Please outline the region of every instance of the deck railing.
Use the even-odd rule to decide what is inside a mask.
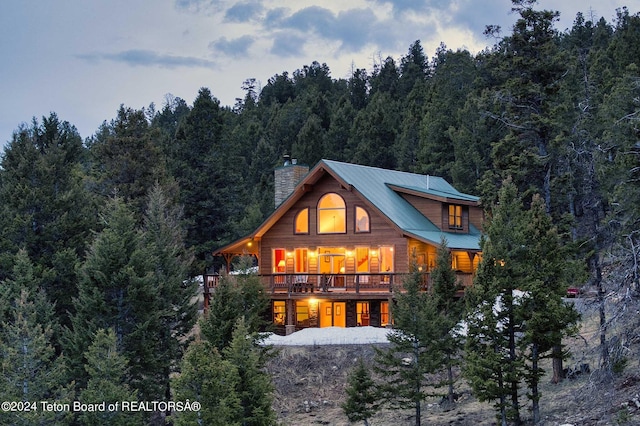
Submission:
[[[391,293],[395,290],[402,291],[402,283],[406,273],[387,273],[335,274],[310,274],[306,273],[288,274],[278,274],[258,275],[265,287],[273,294],[282,294],[293,295],[301,293],[341,293]],[[220,275],[206,275],[204,281],[204,292],[207,296],[218,284]],[[457,272],[457,279],[465,288],[472,285],[473,274]],[[422,274],[422,287],[426,290],[431,284],[431,275],[427,272]]]

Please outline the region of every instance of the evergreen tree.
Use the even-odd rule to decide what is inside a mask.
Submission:
[[[12,269],[12,260],[18,249],[24,249],[34,264],[49,302],[54,305],[57,317],[64,326],[69,324],[69,313],[72,309],[72,298],[75,294],[75,265],[84,252],[89,234],[95,223],[95,210],[93,198],[83,185],[85,179],[81,166],[85,156],[82,140],[74,126],[60,120],[54,112],[48,117],[43,117],[41,122],[34,119],[30,126],[24,126],[14,133],[12,139],[5,148],[0,165],[0,280],[6,278]],[[59,346],[57,332],[55,332],[55,347]]]
[[[180,373],[172,380],[172,388],[174,392],[174,401],[196,401],[200,403],[202,408],[198,411],[191,410],[177,411],[173,417],[173,421],[176,426],[184,426],[198,424],[216,426],[240,426],[242,418],[242,409],[236,389],[240,380],[237,367],[228,361],[224,360],[216,348],[203,341],[196,341],[190,344],[180,364]]]
[[[145,196],[156,182],[163,184],[168,180],[168,173],[161,143],[161,132],[156,128],[150,127],[145,110],[134,110],[121,105],[117,113],[117,117],[108,124],[104,123],[99,131],[89,142],[92,165],[92,171],[96,191],[105,197],[119,196],[132,206],[139,222],[145,209]]]
[[[56,355],[52,343],[51,310],[49,310],[49,322],[40,323],[38,317],[43,314],[36,309],[35,299],[42,298],[42,294],[31,293],[28,289],[22,288],[11,309],[11,315],[8,322],[4,322],[0,335],[0,364],[2,368],[2,375],[0,379],[0,398],[4,401],[29,403],[28,409],[16,410],[4,410],[0,422],[10,425],[24,425],[69,424],[70,418],[68,411],[42,410],[41,401],[54,401],[61,404],[69,404],[73,398],[73,394],[66,386],[66,372],[63,358]]]
[[[96,426],[101,425],[110,425],[123,426],[142,423],[143,419],[139,411],[124,410],[120,405],[123,401],[138,401],[137,391],[129,388],[126,381],[127,360],[117,349],[115,333],[111,330],[100,329],[96,332],[94,340],[85,353],[87,364],[84,366],[89,378],[86,388],[80,391],[78,400],[84,404],[100,404],[104,402],[106,407],[110,404],[118,404],[118,410],[103,409],[96,411],[87,410],[79,413],[79,424]]]
[[[88,379],[83,367],[86,363],[84,352],[94,339],[98,329],[113,329],[116,335],[117,347],[130,363],[128,382],[141,393],[141,397],[148,400],[156,400],[164,396],[164,385],[156,382],[154,375],[162,367],[155,351],[158,340],[161,335],[160,311],[156,291],[156,284],[151,259],[141,247],[141,236],[137,229],[135,216],[119,198],[113,198],[110,202],[103,216],[104,228],[96,237],[91,246],[85,262],[81,265],[78,297],[74,300],[75,314],[72,318],[72,329],[68,330],[67,348],[73,373],[81,387],[85,387]]]
[[[269,298],[258,276],[251,273],[242,273],[234,276],[226,275],[222,276],[218,285],[212,295],[208,311],[200,324],[202,335],[209,343],[220,351],[229,345],[232,339],[234,326],[240,317],[244,317],[244,323],[252,333],[263,331],[266,325],[265,313],[269,307]],[[247,270],[241,266],[239,270]]]
[[[350,422],[363,421],[365,426],[369,426],[369,420],[377,411],[379,407],[378,396],[375,383],[363,361],[360,359],[357,365],[349,375],[346,391],[347,399],[340,405]]]
[[[274,388],[269,375],[265,370],[266,352],[264,348],[257,346],[258,339],[245,322],[244,317],[240,317],[235,324],[231,342],[223,351],[223,358],[236,367],[239,377],[235,391],[239,398],[242,411],[241,425],[250,426],[267,426],[276,424],[276,415],[272,408]]]
[[[396,303],[392,309],[394,328],[387,336],[392,345],[388,350],[376,349],[376,369],[384,379],[384,383],[381,387],[382,397],[389,405],[391,409],[404,409],[413,408],[415,412],[415,426],[421,425],[421,402],[429,395],[425,388],[430,383],[428,374],[436,372],[441,365],[441,357],[437,341],[439,333],[437,305],[434,298],[424,291],[423,274],[413,265],[410,273],[403,281],[403,292],[396,291]]]
[[[527,362],[525,377],[530,391],[528,395],[532,402],[533,422],[540,422],[539,398],[540,399],[539,383],[544,371],[540,366],[540,360],[546,357],[554,357],[554,377],[562,374],[562,338],[571,332],[579,317],[572,304],[566,304],[563,299],[570,284],[580,284],[584,278],[580,263],[572,260],[572,253],[563,246],[556,229],[552,224],[541,197],[536,195],[527,214],[527,225],[524,231],[527,241],[527,260],[528,274],[531,279],[526,287],[527,294],[522,301],[524,334],[519,343]]]
[[[469,310],[467,321],[468,328],[465,351],[465,374],[480,401],[496,401],[495,405],[500,423],[504,426],[510,421],[520,424],[520,415],[519,384],[524,375],[524,356],[517,351],[516,336],[522,329],[523,313],[519,291],[527,286],[527,282],[530,278],[526,275],[529,271],[525,259],[527,241],[523,231],[526,225],[526,219],[521,200],[513,183],[508,180],[500,190],[498,204],[492,209],[490,218],[484,226],[486,237],[481,243],[483,255],[472,288],[467,291]]]
[[[355,163],[360,164],[390,169],[396,169],[396,156],[392,149],[395,143],[400,124],[400,119],[398,102],[393,99],[390,94],[380,91],[372,96],[368,105],[357,113],[353,126],[350,145],[356,147],[352,159]]]
[[[221,108],[218,100],[213,97],[209,89],[201,88],[190,112],[181,122],[177,131],[175,143],[178,154],[173,161],[172,173],[180,188],[180,202],[184,207],[187,232],[186,245],[194,250],[195,260],[192,270],[193,275],[203,273],[211,263],[210,253],[215,246],[222,245],[237,237],[233,221],[241,215],[245,198],[244,178],[243,171],[247,165],[239,154],[240,147],[231,143],[234,139],[228,133],[227,123],[233,115],[230,111]]]
[[[146,371],[147,376],[159,387],[155,398],[170,400],[169,377],[173,367],[180,358],[188,342],[187,336],[191,331],[196,320],[197,306],[193,301],[196,295],[197,283],[188,279],[192,259],[192,255],[185,247],[185,235],[180,222],[182,215],[179,209],[171,205],[159,185],[155,185],[150,192],[142,232],[142,249],[150,261],[155,285],[154,299],[156,299],[154,317],[158,322],[157,335],[153,342],[153,353],[158,362],[157,369]]]
[[[533,404],[534,421],[539,420],[539,381],[543,372],[538,361],[545,357],[557,357],[562,338],[570,332],[578,317],[572,306],[565,304],[562,300],[571,279],[581,279],[580,268],[571,260],[571,253],[563,247],[540,196],[534,196],[530,209],[526,210],[514,183],[507,179],[500,191],[498,204],[492,206],[491,217],[485,227],[486,238],[482,243],[483,255],[473,287],[468,293],[469,305],[465,373],[481,401],[495,401],[500,423],[505,424],[510,420],[519,424],[521,406],[519,387],[522,380],[527,382]]]
[[[437,323],[439,330],[436,340],[438,346],[438,350],[442,357],[441,365],[446,370],[447,378],[445,382],[447,386],[447,400],[451,405],[455,400],[454,390],[455,379],[453,372],[454,367],[460,363],[459,356],[464,346],[464,342],[460,333],[459,325],[463,317],[464,305],[462,300],[457,299],[457,294],[462,288],[451,265],[451,255],[445,238],[443,238],[437,252],[436,266],[431,272],[431,294],[434,298],[439,316]]]

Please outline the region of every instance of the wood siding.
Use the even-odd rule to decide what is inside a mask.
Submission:
[[[343,247],[347,250],[353,250],[357,247],[365,247],[376,248],[380,246],[394,246],[394,272],[408,272],[408,248],[407,241],[398,230],[394,227],[383,217],[379,215],[371,208],[363,205],[362,201],[356,194],[344,188],[329,175],[325,175],[313,186],[313,190],[304,195],[283,215],[281,219],[268,230],[260,241],[260,274],[272,274],[272,248],[283,248],[289,252],[297,248],[307,248],[314,251],[319,247]],[[340,234],[317,234],[317,205],[320,198],[325,194],[333,191],[343,197],[346,205],[346,233]],[[355,205],[365,208],[369,214],[370,220],[370,232],[355,233]],[[294,235],[294,222],[296,214],[303,208],[309,208],[309,234],[301,235]],[[370,266],[371,272],[377,272],[373,260]],[[310,273],[317,272],[310,269]],[[311,261],[308,267],[312,267]],[[354,267],[352,262],[350,267]]]

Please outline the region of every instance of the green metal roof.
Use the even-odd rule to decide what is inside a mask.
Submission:
[[[426,241],[439,244],[442,237],[446,237],[448,248],[455,249],[480,250],[480,231],[471,224],[469,234],[453,233],[442,231],[407,201],[396,191],[389,186],[394,186],[436,197],[469,202],[477,202],[480,198],[459,192],[443,178],[352,164],[323,159],[321,162],[347,184],[352,186],[404,232]]]

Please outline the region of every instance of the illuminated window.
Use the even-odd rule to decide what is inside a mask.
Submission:
[[[286,316],[285,301],[273,301],[273,323],[276,325],[284,325]]]
[[[389,325],[389,302],[381,302],[380,308],[381,314],[381,326],[384,327],[388,325]]]
[[[305,248],[295,248],[295,273],[304,273],[308,272],[308,250]]]
[[[462,206],[458,205],[449,205],[449,228],[456,229],[462,229]]]
[[[298,212],[295,219],[295,234],[309,234],[309,209],[305,208]]]
[[[286,273],[286,266],[285,249],[273,249],[273,273]]]
[[[394,250],[392,246],[383,246],[379,248],[380,266],[380,272],[393,272],[394,270],[393,254]]]
[[[358,326],[370,326],[370,321],[369,302],[356,302],[356,318]]]
[[[330,193],[323,196],[318,203],[318,234],[341,233],[346,233],[346,210],[345,203],[342,197],[334,193]]]
[[[355,233],[364,232],[370,232],[370,225],[369,216],[367,212],[364,208],[360,207],[355,207]]]
[[[309,311],[309,304],[305,301],[296,301],[296,325],[301,326],[308,327],[310,318]]]
[[[369,273],[369,247],[356,247],[356,271],[360,273]]]

